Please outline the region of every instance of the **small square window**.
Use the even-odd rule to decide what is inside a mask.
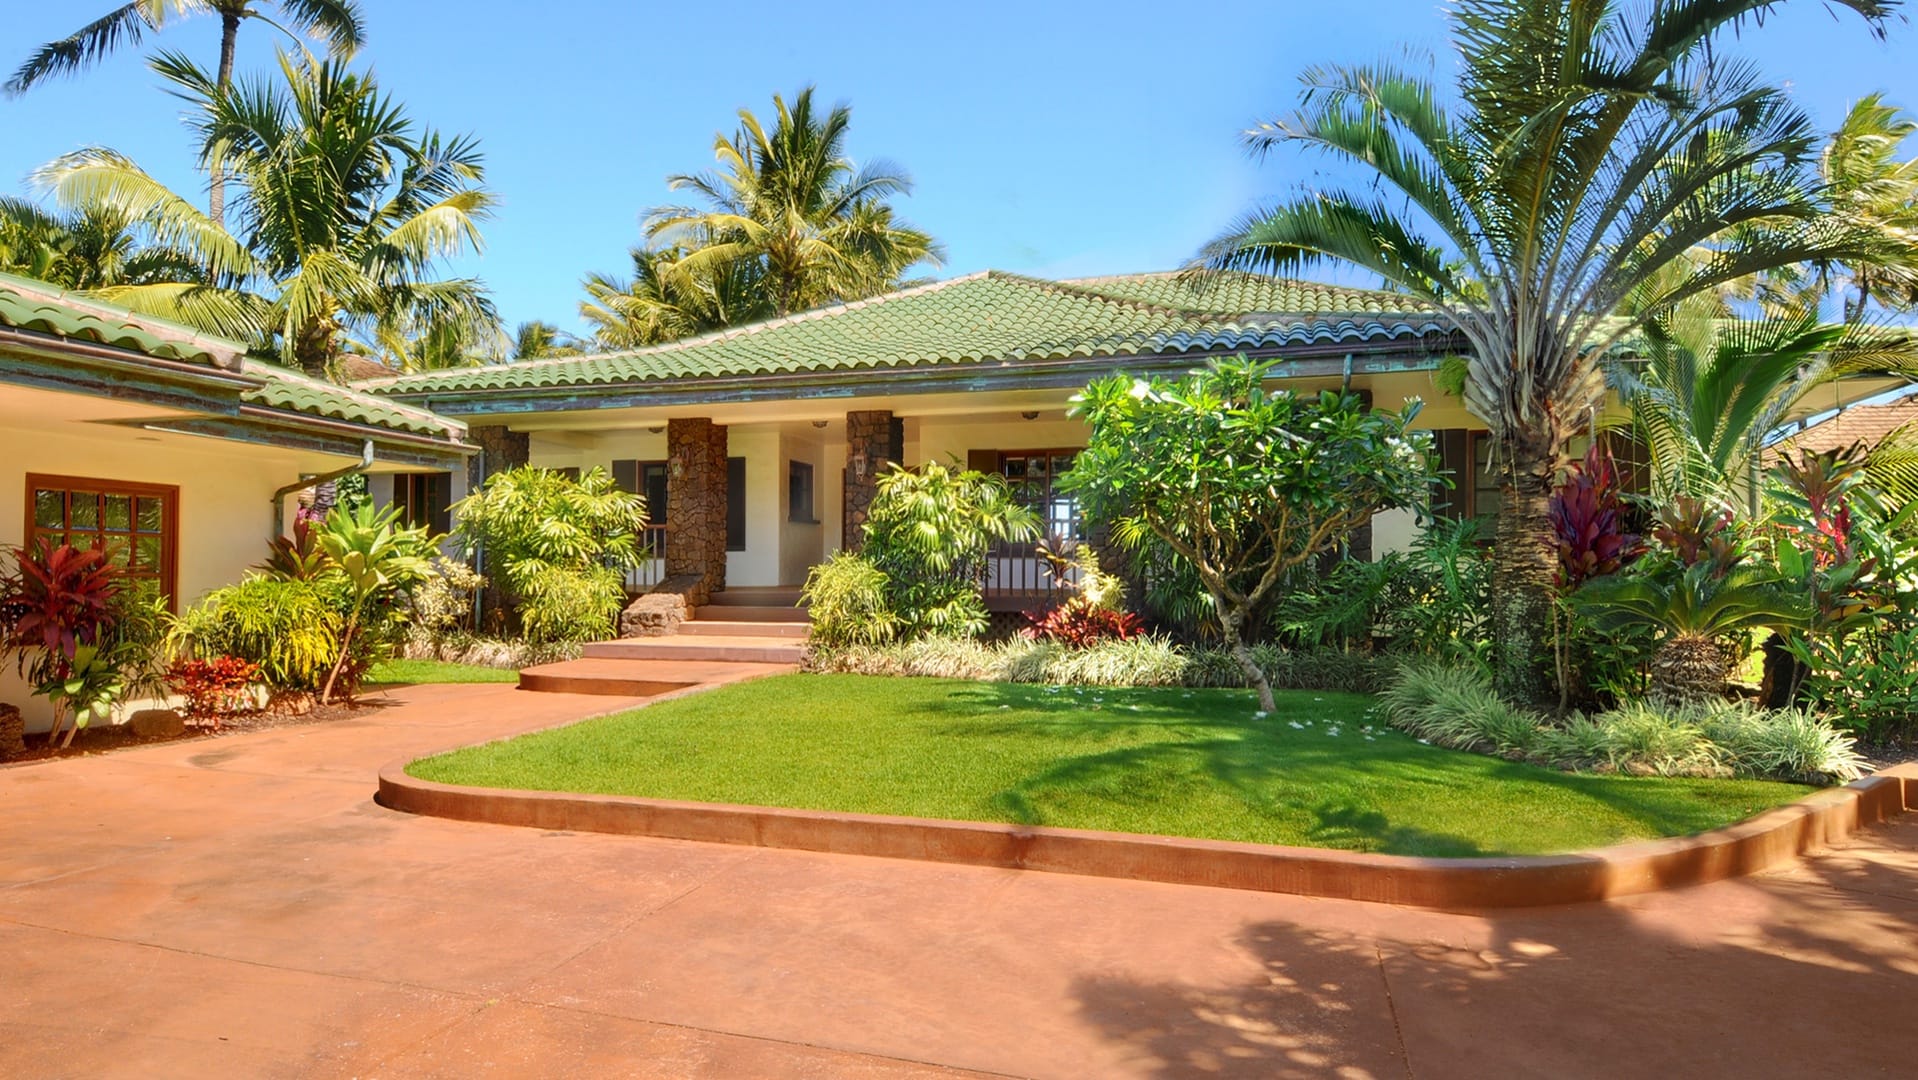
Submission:
[[[813,484],[814,480],[814,470],[811,464],[792,460],[789,464],[789,522],[816,524]]]

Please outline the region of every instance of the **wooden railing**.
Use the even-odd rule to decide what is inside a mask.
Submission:
[[[641,561],[626,573],[626,588],[629,593],[642,593],[659,584],[666,576],[666,564],[665,555],[670,529],[669,524],[647,525],[641,532],[638,543],[642,553]]]
[[[1068,583],[1063,583],[1056,578],[1046,560],[1037,553],[1033,544],[998,544],[988,553],[985,586],[983,593],[987,608],[994,611],[1041,611],[1052,605],[1066,589],[1069,582],[1076,579],[1076,571],[1068,572]]]

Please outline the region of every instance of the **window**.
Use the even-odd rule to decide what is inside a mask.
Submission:
[[[1082,522],[1077,498],[1058,489],[1057,480],[1071,469],[1077,453],[1073,448],[1048,450],[1008,451],[999,453],[998,472],[1005,478],[1015,500],[1037,513],[1048,537],[1084,540]]]
[[[817,525],[814,511],[813,468],[811,464],[792,460],[789,464],[789,522]]]
[[[177,571],[178,487],[60,476],[29,474],[26,478],[28,506],[27,546],[36,547],[44,536],[51,544],[105,550],[108,561],[125,572],[136,590],[148,596],[174,597]]]
[[[727,548],[729,552],[746,550],[746,459],[741,456],[727,459],[727,517],[726,526]]]
[[[1492,460],[1496,444],[1489,432],[1460,429],[1448,429],[1435,432],[1440,471],[1450,480],[1451,486],[1440,489],[1434,497],[1434,512],[1442,516],[1460,520],[1496,515],[1501,504],[1500,478]],[[1483,533],[1480,538],[1489,541],[1489,533]]]
[[[616,485],[623,491],[644,496],[648,527],[647,544],[654,558],[665,558],[669,531],[663,528],[670,520],[667,462],[625,459],[612,461],[612,472]]]
[[[399,509],[401,518],[408,527],[425,527],[437,535],[450,531],[450,510],[451,473],[396,474],[393,479],[393,505]]]

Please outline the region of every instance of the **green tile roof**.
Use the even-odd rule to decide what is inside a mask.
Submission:
[[[277,365],[250,360],[245,364],[245,374],[262,379],[262,385],[241,394],[244,401],[265,407],[361,425],[426,435],[454,441],[463,438],[467,425],[423,409],[357,390],[332,384]]]
[[[237,370],[246,351],[243,345],[160,319],[134,313],[126,309],[62,291],[48,284],[0,273],[0,325],[123,349],[160,359],[203,364],[232,371]]]
[[[1173,274],[1052,282],[995,270],[640,350],[373,379],[357,385],[381,394],[430,395],[580,387],[682,379],[795,375],[949,365],[1212,352],[1318,344],[1417,339],[1449,333],[1448,325],[1401,296],[1236,274],[1207,290],[1194,290]]]
[[[151,358],[203,365],[227,375],[238,375],[257,384],[239,391],[240,401],[263,408],[451,441],[461,440],[466,425],[418,408],[319,380],[280,366],[247,358],[244,345],[63,290],[44,283],[0,273],[0,325],[116,348]]]

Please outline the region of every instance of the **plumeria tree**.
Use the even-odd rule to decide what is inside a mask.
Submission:
[[[1139,380],[1121,375],[1096,381],[1075,399],[1074,412],[1089,425],[1088,441],[1064,483],[1080,495],[1091,518],[1115,525],[1115,538],[1130,547],[1162,542],[1195,571],[1211,601],[1228,646],[1268,712],[1275,707],[1271,685],[1247,645],[1247,618],[1292,569],[1336,548],[1380,510],[1421,505],[1435,482],[1429,434],[1409,427],[1421,406],[1415,399],[1399,411],[1369,410],[1355,394],[1330,392],[1311,397],[1266,388],[1272,364],[1241,359],[1220,362],[1177,380]]]

